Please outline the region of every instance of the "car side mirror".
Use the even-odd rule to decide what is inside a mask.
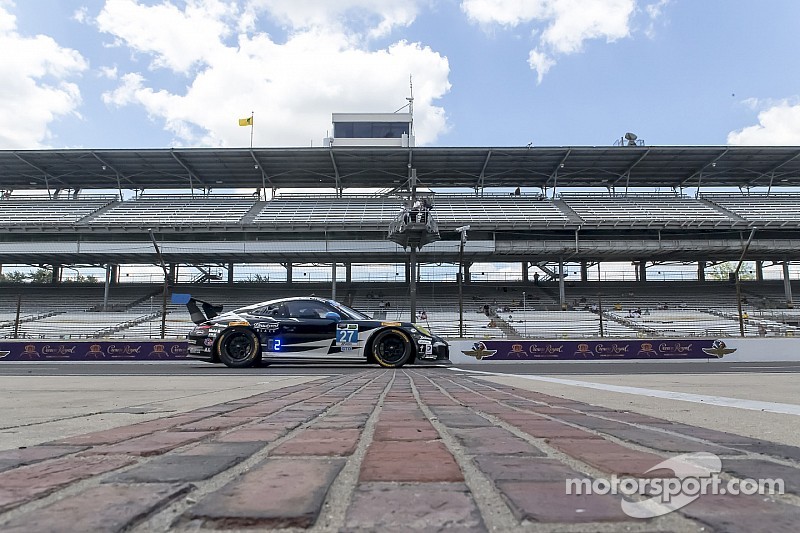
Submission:
[[[341,321],[341,317],[338,313],[334,312],[327,312],[324,318],[339,323],[337,322]]]

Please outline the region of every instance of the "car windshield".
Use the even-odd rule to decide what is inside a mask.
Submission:
[[[359,320],[372,320],[372,317],[366,314],[351,308],[333,300],[325,300],[325,303],[332,307],[344,318]],[[244,307],[238,308],[230,312],[238,314],[247,313],[253,313],[268,305],[268,301],[256,304],[252,304]]]
[[[344,305],[338,302],[331,300],[325,301],[330,305],[335,308],[340,315],[359,320],[370,320],[373,318],[361,312]]]

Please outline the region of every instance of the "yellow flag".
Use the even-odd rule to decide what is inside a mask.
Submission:
[[[239,126],[251,126],[253,123],[253,117],[251,116],[252,117],[242,118],[244,119],[239,119]]]

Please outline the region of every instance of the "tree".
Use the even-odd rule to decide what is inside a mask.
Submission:
[[[53,274],[51,270],[40,268],[35,271],[27,276],[31,283],[51,283]]]
[[[708,278],[715,280],[720,280],[725,281],[731,279],[731,275],[735,272],[738,262],[729,261],[717,264],[711,267],[708,273]],[[743,262],[742,267],[739,272],[739,276],[740,280],[750,280],[755,279],[753,262]]]
[[[88,276],[80,275],[82,274],[77,274],[75,278],[64,279],[65,284],[66,283],[95,284],[100,282],[97,277],[92,275]]]
[[[13,271],[5,274],[0,274],[0,281],[8,283],[23,283],[27,280],[27,275],[21,272],[17,271]]]

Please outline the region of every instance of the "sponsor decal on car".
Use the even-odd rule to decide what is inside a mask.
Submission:
[[[253,328],[257,331],[271,333],[277,332],[280,327],[280,324],[276,322],[262,322],[260,323],[254,323]]]
[[[352,350],[358,343],[358,324],[347,324],[339,323],[337,326],[335,343],[340,347],[342,351]]]
[[[418,342],[419,347],[421,351],[424,355],[431,355],[432,353],[432,344],[430,340],[428,339],[420,339]]]
[[[249,326],[250,324],[248,321],[244,320],[240,320],[238,321],[230,321],[228,324],[229,327],[238,326]]]

